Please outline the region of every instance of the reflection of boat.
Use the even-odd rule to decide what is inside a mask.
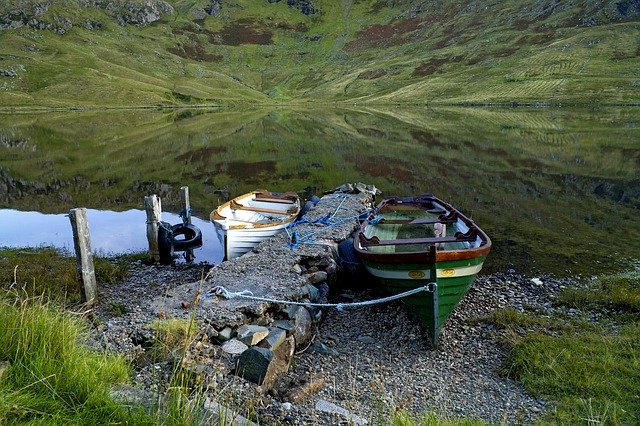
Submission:
[[[256,190],[233,199],[221,205],[211,212],[210,218],[225,249],[225,259],[231,259],[239,256],[249,251],[260,242],[284,230],[287,225],[295,220],[300,210],[300,200],[296,193],[274,193],[264,190]]]
[[[480,270],[491,247],[491,240],[476,224],[450,205],[430,194],[424,194],[416,197],[398,198],[385,198],[362,224],[354,240],[354,246],[357,254],[371,275],[380,279],[390,293],[397,294],[424,286],[424,290],[402,299],[409,308],[422,321],[435,347],[440,329],[457,304],[468,290],[475,276]]]

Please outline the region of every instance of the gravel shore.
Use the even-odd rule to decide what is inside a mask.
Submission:
[[[527,393],[520,384],[508,378],[501,368],[509,350],[501,331],[479,319],[494,310],[507,307],[547,315],[556,309],[552,305],[553,298],[568,282],[547,277],[526,277],[514,274],[497,274],[479,277],[443,328],[438,349],[432,350],[417,321],[411,317],[400,302],[344,311],[329,310],[323,321],[315,326],[313,341],[307,348],[298,352],[288,373],[280,376],[275,387],[266,392],[254,384],[227,373],[235,360],[216,346],[210,349],[204,362],[202,353],[186,355],[202,365],[194,368],[205,376],[204,382],[219,393],[212,398],[237,407],[241,415],[250,415],[262,424],[335,424],[348,421],[373,420],[392,407],[402,408],[415,415],[431,411],[441,416],[478,418],[491,423],[532,422],[547,410],[546,403]],[[149,306],[149,300],[199,280],[208,269],[208,265],[165,267],[140,264],[134,264],[127,280],[100,289],[100,301],[95,311],[95,332],[91,343],[94,348],[125,355],[136,367],[135,385],[148,390],[157,390],[175,365],[176,359],[153,359],[147,355],[154,336],[148,325],[158,318],[158,312]],[[382,295],[373,289],[349,289],[344,286],[333,292],[336,300],[369,300]],[[318,400],[344,408],[337,415],[317,410]]]

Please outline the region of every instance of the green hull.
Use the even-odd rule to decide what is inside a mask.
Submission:
[[[437,344],[439,332],[454,309],[467,292],[484,261],[485,257],[472,259],[443,262],[432,264],[382,264],[371,262],[364,262],[370,273],[380,280],[386,291],[392,294],[398,294],[434,283],[431,287],[433,291],[417,293],[402,299],[411,312],[421,321],[434,346]],[[422,278],[410,278],[409,274],[420,275],[419,271],[426,275]],[[407,274],[407,278],[399,278],[403,274]]]

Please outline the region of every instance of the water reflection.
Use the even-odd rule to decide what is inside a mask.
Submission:
[[[192,209],[201,217],[230,197],[258,188],[305,193],[328,190],[345,182],[373,183],[387,195],[411,195],[429,191],[447,200],[471,217],[490,235],[495,245],[485,265],[485,271],[517,270],[562,273],[597,273],[640,254],[640,131],[637,108],[601,108],[597,110],[465,108],[384,108],[364,107],[360,110],[346,109],[321,110],[287,109],[164,111],[91,112],[0,115],[0,188],[0,207],[54,213],[78,206],[100,209],[140,208],[144,195],[159,194],[166,210],[180,210],[179,187],[189,185]]]
[[[0,247],[16,248],[42,246],[52,246],[73,253],[73,238],[69,218],[64,214],[45,214],[37,212],[0,209]],[[121,212],[87,209],[93,253],[106,256],[149,251],[146,235],[146,212],[134,209]],[[194,250],[196,262],[220,263],[223,257],[223,251],[212,224],[193,216],[192,223],[203,231],[203,247]],[[173,224],[181,223],[180,215],[163,212],[162,219]],[[177,253],[179,261],[184,260],[183,253]]]

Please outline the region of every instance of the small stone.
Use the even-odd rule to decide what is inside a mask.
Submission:
[[[537,278],[533,278],[530,280],[534,285],[538,286],[542,286],[543,284],[542,280],[541,279],[536,277]]]
[[[311,317],[308,311],[303,307],[298,306],[293,319],[294,323],[294,327],[292,331],[292,334],[295,339],[296,344],[296,348],[300,348],[307,344],[311,338],[312,322]]]
[[[307,280],[312,284],[317,284],[326,281],[328,276],[327,272],[323,271],[318,271],[307,275]]]
[[[233,335],[233,329],[230,327],[225,327],[225,328],[219,331],[216,339],[222,342],[228,341]]]
[[[295,264],[291,269],[291,271],[299,275],[303,273],[301,266],[299,264]]]
[[[6,373],[9,367],[9,362],[7,361],[0,361],[0,381],[1,381]]]
[[[282,408],[286,411],[288,411],[292,409],[293,404],[289,402],[286,402],[282,403]]]
[[[237,339],[249,346],[253,346],[257,344],[269,334],[269,329],[263,326],[253,325],[249,325],[245,324],[238,328],[237,333]]]
[[[346,409],[330,402],[322,399],[317,401],[315,408],[319,411],[340,415],[346,418],[348,422],[352,423],[359,426],[368,424],[368,421],[365,419],[356,415],[352,414]]]
[[[315,341],[309,348],[310,352],[314,353],[318,353],[324,355],[338,356],[340,354],[334,349],[329,347],[323,343],[319,341]]]
[[[376,342],[376,340],[370,336],[362,335],[363,336],[358,336],[357,339],[359,341],[366,344],[372,344]]]
[[[231,339],[227,341],[221,346],[223,351],[232,355],[238,355],[243,353],[249,348],[246,344],[236,339]]]

